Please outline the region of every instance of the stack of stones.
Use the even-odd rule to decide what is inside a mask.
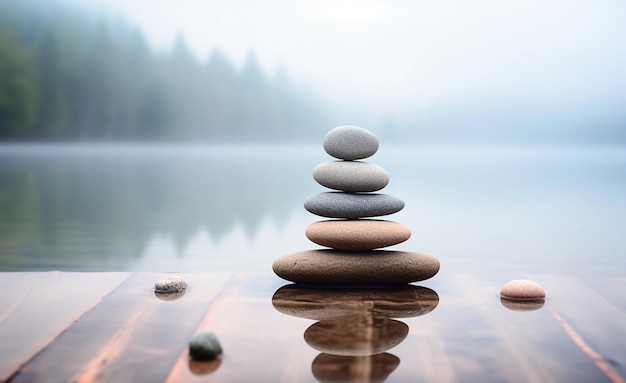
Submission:
[[[403,251],[377,250],[406,241],[411,235],[409,228],[394,221],[371,219],[396,213],[404,208],[404,202],[396,197],[376,192],[387,186],[389,179],[388,173],[380,166],[360,160],[370,157],[377,152],[379,145],[377,137],[367,130],[352,126],[342,126],[329,131],[324,140],[324,150],[338,160],[322,163],[314,169],[313,178],[321,185],[334,190],[313,195],[304,201],[304,208],[313,214],[332,219],[313,223],[306,228],[306,235],[312,242],[330,249],[307,250],[279,257],[273,264],[273,271],[282,278],[299,284],[348,285],[382,285],[405,284],[430,278],[438,272],[440,265],[436,258],[427,254]]]

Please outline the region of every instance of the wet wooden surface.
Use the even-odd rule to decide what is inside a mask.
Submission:
[[[626,277],[579,277],[567,275],[526,275],[543,286],[548,294],[545,304],[513,305],[501,301],[497,292],[503,283],[520,276],[439,275],[415,289],[344,291],[284,287],[289,284],[270,273],[182,273],[190,288],[177,300],[161,300],[153,293],[153,283],[165,273],[28,273],[0,273],[0,381],[20,382],[368,382],[625,382],[626,370]],[[194,333],[204,328],[214,331],[225,352],[218,361],[198,362],[188,358],[187,345]]]

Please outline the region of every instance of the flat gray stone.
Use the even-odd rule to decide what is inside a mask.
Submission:
[[[431,255],[413,252],[377,250],[358,252],[343,251],[326,249],[327,250],[310,250],[293,253],[282,256],[275,260],[272,267],[275,273],[281,278],[300,284],[319,285],[354,286],[390,285],[405,284],[428,279],[432,277],[439,271],[440,265],[439,260]]]
[[[314,169],[313,178],[321,185],[331,189],[352,192],[373,192],[383,189],[389,182],[389,176],[385,169],[377,165],[365,162],[357,161],[333,161],[320,164]]]
[[[336,158],[344,160],[355,160],[367,158],[375,154],[379,146],[379,142],[376,136],[368,130],[354,126],[340,126],[329,131],[325,137],[323,143],[325,151],[330,155]]]
[[[304,202],[304,206],[307,211],[317,215],[329,218],[341,218],[354,219],[368,217],[374,217],[388,215],[398,212],[404,208],[404,203],[401,199],[385,194],[371,193],[358,194],[360,193],[332,192],[325,192],[313,195],[307,198]]]

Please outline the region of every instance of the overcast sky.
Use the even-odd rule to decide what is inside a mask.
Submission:
[[[134,24],[139,25],[155,48],[167,50],[179,31],[202,60],[216,46],[240,66],[248,50],[254,50],[267,73],[272,74],[280,62],[296,82],[309,84],[332,101],[346,100],[380,110],[419,107],[424,108],[468,102],[540,105],[559,109],[584,105],[611,110],[623,106],[626,94],[626,2],[622,0],[475,0],[390,0],[222,0],[74,0],[86,3],[101,2],[103,6],[118,10]]]

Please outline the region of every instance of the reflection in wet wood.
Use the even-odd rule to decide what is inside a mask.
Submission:
[[[405,323],[387,318],[356,315],[336,319],[319,321],[309,327],[304,334],[304,338],[307,344],[319,351],[334,355],[347,356],[368,356],[382,353],[394,347],[403,341],[407,336],[409,329]]]
[[[198,360],[188,359],[188,367],[190,372],[195,375],[207,375],[212,373],[216,371],[220,367],[221,363],[221,359],[209,360]]]
[[[341,289],[330,289],[306,287],[295,285],[285,285],[275,292],[272,298],[272,303],[277,310],[285,314],[305,318],[318,320],[333,319],[353,315],[357,313],[368,315],[392,318],[406,318],[424,315],[435,309],[439,302],[439,298],[436,292],[426,287],[410,285],[402,287],[385,288]]]
[[[510,310],[523,312],[526,311],[532,311],[537,310],[543,307],[545,303],[545,299],[531,300],[514,300],[501,297],[500,301],[503,307],[505,307]]]
[[[512,310],[499,299],[499,288],[512,276],[441,275],[428,282],[430,288],[409,286],[404,289],[346,290],[310,289],[286,285],[269,272],[246,274],[182,274],[190,285],[185,295],[171,302],[156,298],[152,289],[154,281],[163,274],[139,273],[0,273],[0,381],[23,382],[63,382],[74,381],[119,382],[146,381],[189,382],[240,382],[424,381],[435,382],[556,382],[567,381],[624,382],[626,362],[626,317],[623,297],[610,289],[609,282],[596,278],[547,275],[529,276],[547,289],[546,305],[523,312]],[[209,363],[189,360],[187,345],[195,331],[206,328],[216,332],[225,352],[220,359]],[[614,277],[615,286],[623,286],[625,279]],[[369,356],[354,356],[360,353],[376,353]]]
[[[609,380],[595,365],[571,340],[546,309],[527,312],[511,311],[500,304],[498,293],[502,283],[507,281],[495,281],[493,277],[461,275],[446,279],[447,283],[437,290],[443,300],[448,296],[452,300],[448,306],[441,305],[432,315],[434,321],[443,327],[439,333],[446,345],[446,351],[450,358],[456,376],[469,380],[519,382],[582,381],[604,382]],[[554,291],[540,280],[531,278],[544,286],[548,295],[546,304],[550,304],[554,296]],[[453,316],[462,313],[463,325]],[[473,286],[462,293],[457,292],[468,286]]]
[[[368,382],[373,383],[384,382],[400,363],[400,359],[393,355],[386,353],[368,356],[347,356],[331,355],[322,353],[315,358],[312,364],[312,372],[316,379],[324,383],[347,382]]]
[[[284,282],[272,276],[256,274],[236,274],[229,281],[203,319],[194,330],[207,329],[213,331],[217,336],[223,349],[220,366],[209,374],[199,375],[191,369],[188,350],[181,353],[165,381],[169,383],[182,382],[186,383],[212,381],[217,382],[290,382],[307,381],[305,377],[310,376],[310,362],[316,353],[302,341],[302,334],[308,325],[274,311],[270,301],[271,294]]]
[[[438,383],[463,382],[464,378],[458,379],[455,375],[451,359],[447,351],[448,346],[444,341],[441,331],[444,330],[434,318],[434,312],[433,315],[429,315],[417,318],[414,320],[406,320],[410,328],[410,333],[405,341],[392,350],[393,352],[401,356],[404,361],[399,371],[394,373],[394,377],[398,377],[398,381],[403,377],[409,380]]]
[[[407,336],[409,328],[405,323],[390,318],[410,318],[425,315],[434,310],[439,302],[439,298],[436,292],[428,288],[413,285],[389,288],[333,289],[287,285],[276,291],[272,298],[272,303],[277,310],[288,315],[310,319],[320,320],[309,327],[304,333],[304,338],[308,345],[322,353],[313,361],[312,370],[316,378],[322,381],[376,382],[385,380],[390,373],[400,364],[400,359],[393,355],[385,352],[401,343]],[[337,375],[333,380],[332,373]]]

